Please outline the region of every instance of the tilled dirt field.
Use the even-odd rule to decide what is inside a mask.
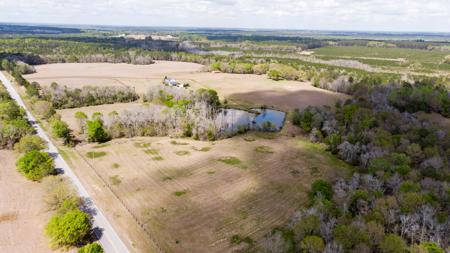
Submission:
[[[223,100],[227,98],[231,103],[258,105],[264,105],[284,110],[307,106],[334,105],[338,99],[347,99],[346,95],[336,93],[313,87],[309,82],[285,81],[273,81],[262,75],[214,73],[202,72],[203,65],[193,63],[158,61],[151,65],[141,65],[98,63],[86,63],[52,64],[36,66],[37,73],[24,76],[30,81],[36,81],[43,85],[49,85],[53,82],[72,87],[80,87],[88,85],[101,86],[121,85],[134,87],[138,93],[145,93],[150,85],[160,85],[165,75],[174,78],[181,83],[189,83],[194,90],[203,87],[216,89]]]

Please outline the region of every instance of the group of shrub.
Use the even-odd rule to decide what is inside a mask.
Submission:
[[[45,228],[45,234],[51,239],[50,244],[52,248],[61,248],[66,249],[72,247],[80,247],[77,253],[101,253],[104,251],[98,243],[91,243],[94,236],[92,230],[92,225],[91,216],[84,210],[88,209],[82,199],[78,197],[75,190],[68,180],[59,176],[54,176],[44,179],[45,194],[44,199],[48,209],[55,212],[48,222]]]
[[[56,83],[52,83],[50,87],[43,87],[40,92],[40,98],[51,103],[55,109],[59,109],[74,108],[88,106],[128,102],[136,101],[139,97],[133,88],[126,86],[113,86],[109,87],[99,86],[85,86],[81,88],[69,88],[65,86],[61,86]]]
[[[15,143],[19,141],[23,136],[33,133],[33,130],[25,117],[25,113],[23,109],[19,107],[15,101],[11,99],[8,93],[0,81],[0,148],[12,149]]]

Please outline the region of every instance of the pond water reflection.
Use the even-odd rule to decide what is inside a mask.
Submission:
[[[235,132],[248,130],[267,131],[280,131],[283,126],[285,118],[285,112],[269,109],[253,109],[249,111],[240,110],[236,109],[223,109],[218,115],[216,120],[222,125],[222,130],[225,131]]]

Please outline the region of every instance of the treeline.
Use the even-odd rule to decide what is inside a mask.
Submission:
[[[215,41],[219,40],[227,42],[243,42],[247,41],[256,42],[261,42],[272,43],[270,42],[278,43],[280,42],[294,44],[300,47],[304,50],[309,49],[319,48],[327,45],[327,41],[308,37],[285,36],[263,35],[243,35],[221,34],[215,34],[213,35],[208,35],[205,37],[209,40]]]
[[[4,87],[0,81],[0,149],[12,149],[17,142],[23,137],[29,134],[33,134],[33,130],[27,120],[25,112],[22,108],[20,108],[14,100],[12,100],[7,91]]]
[[[448,183],[450,179],[449,157],[450,153],[450,134],[449,130],[418,119],[412,114],[398,111],[389,101],[390,86],[376,86],[371,89],[362,88],[356,91],[354,98],[343,103],[338,103],[334,109],[312,107],[295,111],[292,121],[310,135],[311,141],[325,143],[329,151],[348,163],[354,165],[353,176],[349,178],[334,178],[331,182],[320,180],[313,182],[310,194],[310,203],[299,211],[288,226],[275,230],[264,239],[260,247],[277,252],[377,252],[385,253],[402,252],[442,252],[450,246],[450,193]]]
[[[314,86],[326,89],[347,93],[346,87],[337,87],[344,85],[349,85],[353,83],[362,82],[373,84],[383,84],[391,82],[400,82],[400,75],[384,73],[372,73],[357,69],[346,67],[339,67],[316,63],[306,62],[300,60],[288,59],[251,59],[243,57],[239,59],[228,61],[224,59],[215,62],[209,65],[209,71],[218,71],[226,73],[247,74],[256,74],[260,75],[265,74],[271,79],[276,80],[286,80],[311,81]],[[341,78],[346,76],[346,80]]]
[[[40,59],[39,64],[46,63],[64,63],[68,62],[75,63],[103,62],[114,63],[147,64],[152,64],[154,60],[166,60],[194,62],[204,64],[208,64],[212,62],[212,56],[203,56],[179,51],[149,50],[133,44],[116,44],[114,40],[106,40],[109,42],[88,42],[64,40],[65,39],[23,38],[18,39],[9,38],[0,39],[0,46],[4,55],[16,55],[18,54],[25,55],[24,60],[28,59],[34,62],[25,61],[29,64],[35,64],[37,55]]]
[[[415,49],[426,50],[440,50],[450,45],[450,43],[446,42],[418,40],[388,40],[390,39],[382,40],[358,39],[320,39],[309,37],[287,36],[263,35],[250,35],[228,34],[209,34],[205,37],[211,41],[219,41],[236,43],[237,42],[250,42],[259,43],[264,42],[269,44],[272,43],[287,43],[300,46],[303,50],[323,47],[331,44],[341,46],[353,46],[376,47],[390,47]]]
[[[66,86],[61,86],[56,83],[52,83],[50,87],[43,87],[40,93],[40,98],[49,102],[50,102],[55,109],[59,109],[74,108],[88,106],[107,104],[130,102],[136,101],[139,97],[139,96],[132,87],[124,86],[85,86],[81,88],[69,88]]]
[[[33,34],[62,34],[77,33],[81,33],[82,31],[80,29],[74,28],[50,27],[50,26],[25,25],[9,24],[0,24],[0,34],[28,34],[26,35]]]
[[[152,87],[145,96],[144,100],[155,104],[146,105],[141,108],[126,110],[120,113],[112,112],[107,115],[96,113],[89,119],[87,115],[81,112],[77,112],[75,116],[78,122],[78,132],[85,134],[87,141],[100,142],[106,141],[112,138],[116,138],[140,136],[159,136],[190,137],[195,139],[208,140],[213,140],[225,137],[230,133],[223,132],[223,126],[224,122],[217,120],[217,115],[220,103],[216,92],[212,90],[203,89],[193,92],[183,89],[164,86]]]
[[[35,72],[35,68],[31,66],[24,62],[22,62],[10,61],[6,59],[2,59],[0,66],[0,70],[4,70],[11,74],[12,76],[16,81],[18,85],[25,87],[27,95],[31,97],[40,95],[39,94],[39,86],[35,83],[30,83],[21,75],[26,74],[27,74]]]

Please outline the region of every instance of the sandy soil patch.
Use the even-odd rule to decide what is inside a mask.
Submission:
[[[250,134],[254,141],[245,140],[243,136],[211,143],[182,139],[176,140],[164,137],[123,139],[114,140],[104,145],[92,144],[77,146],[76,151],[70,154],[72,164],[77,173],[85,180],[89,181],[88,186],[93,189],[95,201],[105,208],[105,212],[112,217],[120,233],[130,237],[131,244],[136,246],[136,251],[145,252],[153,242],[164,252],[230,252],[234,248],[229,242],[232,235],[237,234],[251,237],[256,240],[275,227],[285,223],[297,208],[305,199],[310,182],[315,177],[332,177],[337,165],[323,154],[310,149],[305,143],[293,138],[281,137],[274,139],[266,139]],[[218,160],[227,156],[238,158],[241,162],[237,164],[228,164]],[[106,152],[105,156],[93,159],[87,158],[86,153],[91,152]],[[256,147],[268,147],[271,152],[258,152]]]
[[[48,239],[43,235],[44,228],[51,214],[45,210],[44,204],[42,200],[43,194],[42,184],[28,181],[20,174],[16,171],[15,164],[17,156],[11,151],[0,150],[0,193],[0,252],[28,253],[31,252],[35,253],[56,252],[50,250],[48,244]]]
[[[250,75],[201,72],[203,66],[199,64],[178,62],[159,61],[151,65],[141,65],[98,63],[88,63],[52,64],[36,66],[37,73],[25,76],[29,81],[36,81],[44,85],[49,85],[53,82],[74,87],[80,87],[88,85],[123,85],[135,87],[137,93],[145,93],[150,85],[160,85],[164,77],[169,76],[176,79],[181,83],[189,83],[194,90],[203,87],[216,89],[222,98],[227,98],[229,102],[272,106],[284,110],[311,105],[334,105],[337,99],[347,99],[346,95],[336,93],[313,87],[309,82],[283,81],[273,81],[262,75]]]

